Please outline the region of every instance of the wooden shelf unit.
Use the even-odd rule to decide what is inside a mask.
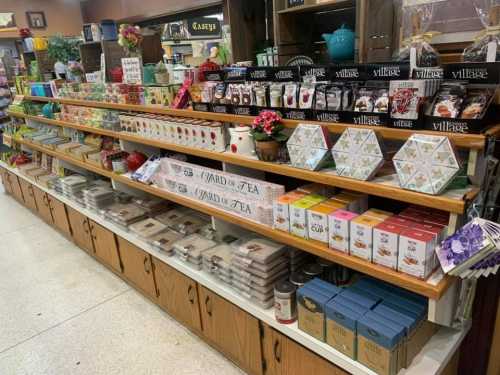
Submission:
[[[287,8],[282,10],[277,11],[278,14],[306,13],[307,12],[318,12],[328,10],[333,10],[343,8],[356,6],[356,0],[330,0],[328,1],[323,1],[319,3],[313,4],[309,4]]]
[[[399,272],[385,268],[335,250],[320,242],[303,239],[282,231],[276,230],[266,225],[255,222],[206,204],[150,185],[146,185],[135,181],[126,176],[117,174],[89,164],[63,153],[55,151],[31,142],[21,139],[13,139],[13,141],[70,163],[74,165],[91,171],[131,187],[170,201],[180,204],[239,226],[274,240],[300,249],[315,255],[398,286],[437,301],[455,281],[452,277],[445,276],[435,285]]]
[[[226,152],[217,152],[169,143],[139,136],[76,124],[65,121],[48,119],[44,117],[27,115],[10,111],[9,115],[41,122],[57,126],[66,127],[97,134],[178,152],[258,170],[296,178],[360,192],[367,192],[371,195],[389,198],[403,202],[417,204],[428,207],[436,207],[452,213],[463,214],[466,207],[466,203],[476,196],[480,189],[475,188],[468,193],[464,200],[441,196],[435,196],[402,189],[396,186],[386,185],[375,182],[357,180],[338,176],[328,172],[317,172],[295,168],[288,165],[266,162]]]
[[[484,134],[464,134],[441,132],[422,130],[414,130],[400,129],[378,126],[371,126],[357,125],[346,123],[333,123],[308,120],[301,121],[297,120],[283,120],[283,124],[288,128],[295,128],[298,124],[303,123],[320,124],[328,127],[331,133],[339,134],[349,127],[365,128],[375,130],[378,134],[384,138],[404,141],[414,133],[423,134],[448,136],[456,146],[462,148],[479,150],[484,148],[486,144],[486,135],[500,135],[500,125],[490,128],[488,132]],[[255,118],[254,116],[247,116],[196,111],[187,109],[182,110],[142,105],[120,104],[95,101],[56,98],[32,96],[23,97],[28,100],[47,102],[54,102],[63,104],[128,111],[177,116],[243,124],[252,124]]]

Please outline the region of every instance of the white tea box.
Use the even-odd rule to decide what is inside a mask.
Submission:
[[[360,215],[351,221],[350,230],[350,254],[357,257],[370,261],[372,260],[373,234],[373,228],[382,222],[382,220],[363,215]]]
[[[406,229],[405,227],[390,223],[382,222],[375,227],[373,231],[373,263],[381,265],[393,269],[397,269],[399,244],[399,234]]]
[[[398,271],[417,277],[421,279],[426,279],[432,272],[434,267],[433,266],[432,258],[434,254],[435,236],[431,233],[421,231],[412,229],[407,229],[400,234],[398,261]]]
[[[329,222],[328,226],[329,230],[329,247],[349,254],[350,236],[350,225],[351,221],[357,217],[358,215],[352,212],[340,209],[334,212],[328,218]]]

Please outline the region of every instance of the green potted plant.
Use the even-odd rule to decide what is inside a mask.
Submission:
[[[155,79],[156,83],[161,84],[168,84],[169,82],[169,76],[168,71],[165,64],[161,61],[155,66]]]
[[[260,160],[269,161],[275,161],[278,157],[281,144],[288,140],[288,135],[283,133],[284,126],[281,122],[281,117],[276,112],[264,110],[256,117],[252,125],[251,133],[255,141],[257,155]]]

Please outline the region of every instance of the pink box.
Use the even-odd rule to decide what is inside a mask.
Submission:
[[[381,265],[393,269],[397,269],[399,245],[399,234],[408,228],[390,223],[385,221],[375,227],[373,231],[373,255],[372,259],[373,263]]]
[[[346,253],[350,253],[349,252],[350,221],[360,215],[346,210],[339,209],[328,216],[329,240],[329,247]]]
[[[417,277],[421,279],[426,279],[433,271],[435,267],[435,264],[433,260],[435,245],[435,234],[413,229],[407,229],[400,233],[398,260],[398,271]]]
[[[409,228],[413,227],[413,226],[419,222],[397,215],[390,217],[383,222],[388,223],[389,223]]]

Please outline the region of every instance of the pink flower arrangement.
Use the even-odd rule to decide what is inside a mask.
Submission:
[[[118,43],[128,52],[138,52],[143,39],[139,27],[128,24],[121,24],[119,30],[119,38]]]
[[[281,132],[284,128],[283,124],[281,123],[282,119],[279,114],[273,111],[265,110],[260,112],[258,116],[254,120],[252,125],[252,129],[251,133],[256,141],[269,141],[274,140],[280,142],[285,142],[289,137]]]

